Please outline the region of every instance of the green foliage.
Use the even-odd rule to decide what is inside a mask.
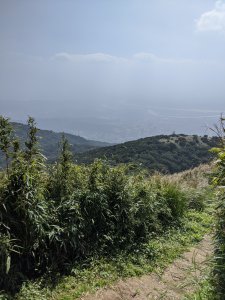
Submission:
[[[221,136],[221,142],[220,147],[214,148],[211,150],[217,155],[216,166],[214,177],[212,181],[217,187],[217,201],[216,214],[215,235],[214,237],[215,241],[215,246],[214,269],[214,281],[218,296],[218,299],[224,299],[225,291],[225,155],[224,132],[225,134],[224,122],[225,120],[221,118],[221,127],[223,136]]]
[[[20,147],[16,139],[10,148],[9,177],[0,174],[0,257],[2,263],[0,269],[0,288],[14,293],[26,279],[32,279],[43,274],[69,273],[73,264],[86,260],[90,260],[92,256],[103,254],[107,256],[125,251],[137,249],[150,240],[176,226],[181,226],[183,217],[188,206],[188,198],[181,186],[160,175],[149,177],[144,173],[130,175],[129,167],[123,166],[112,167],[106,162],[99,160],[88,166],[78,166],[73,164],[70,145],[67,139],[63,136],[60,144],[59,159],[55,164],[47,167],[38,146],[37,129],[33,118],[29,118],[27,139],[24,146]],[[7,140],[11,134],[11,130],[6,136]]]
[[[206,198],[207,200],[210,196],[210,191],[204,190],[198,190],[191,188],[185,192],[188,194],[188,208],[190,209],[194,209],[198,211],[203,211],[205,208],[207,204]]]
[[[95,159],[106,159],[113,166],[123,163],[125,164],[130,163],[133,165],[133,170],[137,172],[141,169],[145,168],[150,171],[156,170],[165,173],[174,173],[189,169],[204,163],[208,163],[214,156],[207,151],[212,147],[216,147],[219,138],[215,137],[179,135],[162,135],[141,139],[112,146],[106,143],[95,141],[87,140],[81,137],[70,134],[65,134],[65,136],[71,146],[71,150],[78,164],[87,163],[93,163]],[[39,130],[38,135],[38,140],[44,155],[48,158],[48,161],[52,163],[57,161],[57,147],[61,138],[61,134],[46,130]],[[24,143],[29,129],[27,125],[16,123],[11,123],[14,129],[22,144]],[[3,160],[0,159],[0,166],[4,166]]]
[[[58,149],[58,145],[61,139],[62,133],[59,133],[48,130],[39,129],[37,137],[44,155],[48,158],[49,161],[53,162],[57,160]],[[93,149],[110,145],[109,143],[88,140],[82,137],[76,135],[70,134],[65,134],[65,137],[72,146],[71,147],[72,152],[75,153],[87,151]],[[24,144],[27,138],[27,134],[29,130],[29,126],[24,124],[19,123],[11,122],[11,124],[15,132],[22,144]],[[1,166],[1,159],[0,164]]]
[[[9,119],[5,118],[2,116],[0,116],[0,151],[4,152],[6,164],[7,174],[7,176],[9,172],[8,168],[9,168],[10,149],[12,145],[12,131],[13,131],[12,127],[9,122]]]
[[[20,290],[20,293],[16,296],[16,300],[25,300],[23,299],[30,300],[47,300],[47,292],[46,290],[42,288],[41,284],[38,282],[30,282],[27,284],[28,283],[23,284]]]
[[[41,265],[44,258],[43,251],[45,247],[44,239],[46,228],[48,225],[47,204],[44,200],[44,163],[41,155],[36,148],[35,131],[35,125],[31,121],[30,128],[28,137],[27,148],[24,152],[19,151],[11,164],[10,173],[9,177],[2,188],[0,206],[1,210],[0,219],[0,230],[1,237],[8,237],[8,243],[7,253],[5,250],[0,254],[7,255],[5,271],[1,268],[0,285],[7,289],[13,290],[17,288],[17,284],[21,279],[34,273],[36,266]],[[10,266],[7,265],[10,260]]]
[[[214,157],[208,150],[218,144],[218,137],[202,137],[183,135],[158,135],[160,136],[149,137],[112,146],[93,150],[86,152],[76,154],[76,159],[78,163],[92,163],[96,158],[101,159],[107,159],[109,163],[113,166],[120,164],[124,164],[131,163],[135,167],[137,171],[144,168],[150,171],[158,171],[164,173],[174,173],[193,168],[203,163],[207,163]]]
[[[215,294],[215,291],[212,283],[210,274],[207,274],[204,279],[199,282],[198,283],[198,290],[193,294],[188,293],[183,299],[184,300],[218,300],[218,298]]]
[[[156,176],[154,177],[153,178],[153,186],[155,186],[157,195],[160,201],[160,205],[161,207],[161,202],[165,204],[164,206],[166,209],[162,210],[161,215],[162,221],[167,225],[173,222],[174,221],[179,221],[179,219],[183,216],[185,211],[187,207],[187,198],[185,192],[183,192],[181,188],[175,183],[173,183],[165,179],[161,176]]]
[[[43,288],[38,282],[36,285],[32,282],[23,286],[23,293],[19,292],[16,299],[23,300],[25,295],[27,296],[35,294],[46,295],[47,300],[74,299],[78,299],[87,292],[94,292],[100,288],[113,284],[116,280],[127,277],[138,276],[146,274],[150,272],[155,271],[159,274],[172,262],[192,245],[200,241],[205,234],[209,233],[212,223],[212,218],[208,213],[191,211],[186,214],[181,226],[176,228],[171,228],[159,236],[156,236],[140,247],[133,251],[127,250],[122,251],[109,257],[104,257],[100,256],[90,258],[89,262],[81,262],[74,265],[69,276],[62,277],[54,287],[47,284]],[[212,297],[207,300],[212,300]],[[44,277],[43,280],[47,281]]]

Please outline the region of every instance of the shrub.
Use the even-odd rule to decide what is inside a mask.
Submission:
[[[27,147],[25,151],[20,151],[12,162],[10,172],[7,172],[9,176],[1,192],[1,213],[0,217],[1,233],[1,237],[7,237],[8,241],[8,248],[1,246],[1,256],[7,255],[7,263],[10,261],[6,268],[7,272],[1,270],[0,279],[1,277],[0,287],[9,288],[12,290],[17,288],[16,276],[18,280],[27,276],[32,276],[44,263],[43,249],[45,249],[44,238],[48,225],[48,213],[47,206],[44,200],[43,164],[43,160],[41,155],[36,147],[36,143],[34,135],[35,133],[35,122],[30,118],[28,123],[30,127],[28,138],[26,145]],[[9,284],[13,280],[13,285]]]
[[[139,175],[134,177],[131,182],[132,196],[133,202],[134,224],[135,240],[137,244],[141,242],[146,242],[151,237],[162,231],[162,225],[158,217],[160,203],[157,199],[157,191],[150,185],[148,180],[143,175]]]
[[[156,175],[151,178],[150,184],[156,192],[157,198],[157,202],[159,203],[158,212],[159,218],[164,226],[178,221],[183,217],[183,216],[187,207],[187,198],[185,193],[177,183],[168,180],[160,175]]]

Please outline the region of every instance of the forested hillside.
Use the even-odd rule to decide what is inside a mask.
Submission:
[[[168,173],[173,173],[178,172],[195,167],[202,163],[207,163],[212,159],[212,155],[208,150],[218,144],[218,137],[211,137],[205,136],[201,137],[196,135],[191,136],[182,134],[178,135],[174,134],[172,135],[162,135],[151,137],[149,137],[112,146],[81,153],[76,155],[76,159],[78,163],[92,163],[97,158],[106,159],[112,165],[116,165],[122,163],[131,163],[141,168],[143,167],[152,170]]]
[[[38,130],[38,137],[40,144],[40,148],[42,149],[43,153],[48,159],[51,162],[55,161],[58,154],[58,147],[60,140],[62,136],[62,133],[59,133],[48,130]],[[110,145],[109,143],[102,142],[90,140],[84,138],[76,135],[65,133],[66,138],[70,144],[73,153],[81,152],[93,149]],[[28,126],[20,123],[12,122],[13,127],[16,135],[23,144],[26,139],[28,131]],[[2,165],[2,159],[0,155],[0,165]]]
[[[162,135],[144,138],[137,140],[115,145],[111,145],[107,143],[98,141],[88,140],[82,137],[66,133],[65,136],[70,145],[74,161],[79,164],[88,164],[93,162],[96,158],[100,158],[106,160],[112,165],[125,164],[130,163],[134,165],[134,168],[146,168],[151,171],[154,170],[166,173],[175,173],[195,167],[202,163],[210,162],[212,155],[209,151],[209,149],[218,145],[218,137],[211,137],[205,136],[201,137],[196,135],[191,136],[182,134]],[[49,164],[56,160],[58,153],[58,147],[62,134],[47,130],[38,130],[38,139],[43,153],[47,158]],[[12,123],[16,135],[23,145],[27,137],[28,126],[20,123]],[[0,157],[0,165],[3,165],[2,157]]]

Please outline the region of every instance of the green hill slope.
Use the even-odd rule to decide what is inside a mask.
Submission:
[[[78,163],[91,163],[96,158],[106,159],[113,165],[121,163],[132,163],[140,167],[146,168],[150,170],[155,170],[167,173],[173,173],[178,172],[195,167],[202,163],[206,163],[210,161],[213,156],[208,150],[218,144],[219,141],[217,137],[210,137],[206,136],[202,137],[194,135],[193,136],[185,135],[174,135],[162,135],[149,137],[112,146],[77,154],[76,159]]]
[[[107,159],[111,165],[115,165],[123,163],[131,163],[140,168],[146,168],[151,171],[154,170],[167,173],[175,173],[195,167],[202,163],[206,163],[210,161],[213,156],[209,151],[209,149],[219,144],[219,139],[216,137],[210,137],[206,136],[202,137],[195,135],[162,135],[144,138],[137,140],[115,145],[111,145],[103,142],[88,140],[82,137],[70,134],[65,134],[65,135],[69,142],[76,161],[79,164],[85,163],[86,164],[93,162],[95,158]],[[39,130],[38,134],[40,142],[40,147],[43,153],[48,159],[50,163],[56,160],[58,153],[58,147],[62,134],[47,130]],[[28,126],[20,123],[12,123],[16,134],[23,143],[26,139]],[[0,165],[3,166],[3,158],[0,154]]]
[[[38,135],[40,143],[40,147],[43,153],[48,159],[50,162],[55,160],[57,156],[58,152],[58,147],[62,134],[63,133],[58,133],[48,130],[39,130]],[[88,140],[82,137],[66,133],[65,135],[71,145],[72,151],[75,153],[86,151],[93,149],[110,145],[111,144],[103,142]],[[23,144],[27,136],[28,126],[20,123],[12,122],[13,127],[15,131],[16,136],[20,139]],[[0,154],[0,165],[2,165],[3,158]]]

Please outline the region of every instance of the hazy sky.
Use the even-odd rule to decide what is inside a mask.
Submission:
[[[0,113],[10,116],[15,120],[24,121],[29,113],[34,116],[42,127],[79,133],[87,137],[117,141],[174,130],[190,133],[202,133],[205,125],[217,121],[219,113],[225,111],[225,1],[201,0],[0,0]]]

